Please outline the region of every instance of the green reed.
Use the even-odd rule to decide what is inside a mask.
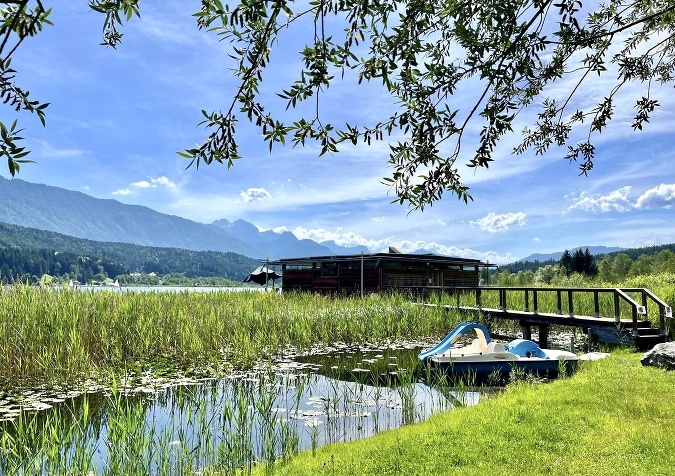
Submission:
[[[248,368],[264,356],[288,347],[303,349],[314,344],[340,342],[353,343],[386,341],[424,336],[438,336],[453,327],[458,318],[442,310],[417,306],[404,296],[375,296],[364,298],[337,298],[308,294],[284,294],[253,292],[131,292],[48,290],[23,286],[0,291],[0,348],[5,350],[0,356],[0,389],[36,384],[73,382],[101,370],[156,365],[159,360],[184,368],[197,364],[210,364],[216,368],[224,364],[230,368]]]
[[[337,428],[339,418],[344,425],[348,416],[362,414],[362,402],[377,400],[386,392],[361,384],[324,388],[321,394],[326,403],[324,409],[325,425],[303,425],[301,420],[290,419],[312,391],[312,375],[281,375],[268,370],[227,380],[227,385],[217,382],[159,391],[150,397],[126,396],[121,380],[113,379],[115,383],[108,394],[81,397],[78,402],[69,402],[46,412],[24,413],[16,420],[0,424],[0,476],[55,475],[105,475],[250,474],[256,466],[264,465],[266,474],[273,474],[299,452],[301,432],[305,434],[305,448],[314,451],[322,444],[358,437],[360,426]],[[411,371],[388,396],[401,398],[401,422],[393,422],[393,427],[419,421],[425,416],[416,408],[413,389],[416,382]],[[272,410],[280,404],[288,409],[282,415]],[[436,411],[448,409],[440,405]],[[376,413],[382,408],[379,402]]]

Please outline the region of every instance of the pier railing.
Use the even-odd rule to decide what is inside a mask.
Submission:
[[[666,336],[666,319],[672,317],[672,310],[666,303],[648,289],[640,288],[570,288],[482,286],[480,287],[459,287],[444,290],[456,297],[456,308],[483,310],[493,309],[505,313],[526,313],[532,316],[565,316],[573,318],[597,318],[598,320],[611,319],[618,325],[631,323],[633,337],[638,335],[639,322],[649,321],[651,315],[658,323],[659,335]],[[474,295],[473,303],[467,300],[467,295]]]

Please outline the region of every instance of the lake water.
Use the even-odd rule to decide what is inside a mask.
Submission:
[[[274,289],[270,285],[267,289],[263,286],[122,286],[118,287],[108,286],[97,286],[81,285],[74,289],[80,290],[124,292],[249,292],[273,292],[277,292],[279,288],[278,284]]]
[[[480,398],[480,393],[432,387],[420,382],[408,365],[418,350],[410,348],[384,349],[373,348],[357,352],[346,348],[329,354],[280,359],[272,366],[219,379],[196,382],[186,377],[167,380],[147,374],[135,375],[118,383],[112,391],[93,388],[90,393],[59,403],[52,402],[53,408],[24,416],[23,430],[16,430],[16,421],[2,424],[7,451],[0,458],[0,475],[65,474],[65,467],[80,475],[92,470],[99,474],[174,474],[184,470],[195,471],[207,467],[229,471],[249,467],[256,462],[286,457],[300,450],[310,450],[327,443],[350,441],[375,435],[382,431],[421,421],[438,412],[448,411],[458,406],[476,405]],[[388,385],[376,385],[385,379]]]

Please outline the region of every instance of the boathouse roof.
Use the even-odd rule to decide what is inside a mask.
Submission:
[[[332,255],[305,257],[285,258],[268,262],[272,265],[296,265],[312,263],[335,263],[359,260],[363,259],[370,261],[377,260],[416,264],[425,263],[440,265],[472,265],[482,267],[495,266],[475,259],[452,257],[427,253],[429,254],[410,254],[393,251],[391,247],[389,252],[340,255]]]

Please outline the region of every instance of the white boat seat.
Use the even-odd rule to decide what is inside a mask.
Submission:
[[[505,352],[505,350],[504,345],[498,342],[492,341],[487,345],[486,353],[500,353]]]
[[[486,352],[486,348],[485,343],[480,341],[482,340],[475,338],[477,339],[473,339],[472,343],[470,345],[467,349],[467,353],[481,353],[481,354]]]

